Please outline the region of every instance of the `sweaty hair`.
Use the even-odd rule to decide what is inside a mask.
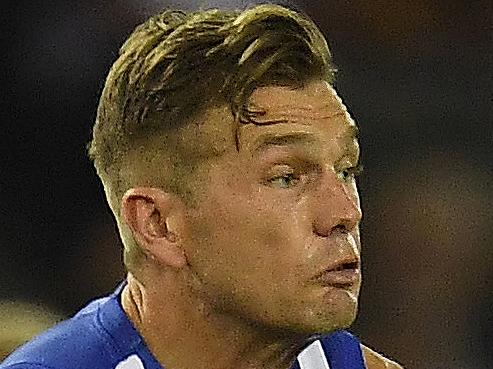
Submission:
[[[311,20],[295,11],[278,5],[262,4],[243,11],[225,11],[216,9],[187,13],[180,11],[167,10],[152,17],[137,27],[120,49],[119,56],[108,74],[99,104],[92,139],[87,145],[89,158],[93,161],[98,175],[102,181],[109,204],[118,222],[126,252],[135,247],[133,240],[122,233],[120,218],[120,201],[126,190],[137,185],[153,185],[181,195],[185,200],[193,196],[186,180],[204,157],[194,153],[194,147],[183,142],[179,149],[173,134],[209,107],[224,104],[229,105],[234,123],[254,122],[256,112],[248,109],[248,98],[256,87],[275,85],[301,87],[307,82],[316,78],[332,82],[334,74],[329,49],[322,34]],[[150,168],[156,152],[162,152],[161,159],[169,164],[167,173],[145,173],[146,167]]]

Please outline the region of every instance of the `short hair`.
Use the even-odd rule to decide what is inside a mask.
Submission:
[[[301,87],[310,80],[317,78],[333,83],[334,71],[328,44],[317,26],[306,16],[283,6],[264,3],[242,11],[212,9],[188,13],[181,11],[167,10],[152,17],[137,27],[120,49],[119,56],[108,74],[99,104],[92,139],[87,146],[89,155],[103,184],[107,199],[117,221],[126,252],[136,247],[130,235],[125,236],[120,221],[120,203],[124,192],[135,185],[150,184],[178,194],[188,201],[193,196],[186,180],[198,163],[190,163],[195,147],[185,147],[189,155],[181,155],[175,151],[171,142],[158,142],[164,147],[168,143],[169,172],[164,177],[155,173],[145,180],[128,174],[140,170],[150,159],[148,155],[156,137],[172,137],[175,132],[209,107],[228,103],[235,122],[253,121],[253,113],[247,109],[248,98],[256,87],[274,85]],[[124,261],[128,269],[130,257]]]

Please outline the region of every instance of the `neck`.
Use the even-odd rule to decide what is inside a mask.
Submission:
[[[122,303],[124,310],[143,338],[152,353],[162,366],[168,369],[262,369],[289,369],[300,351],[311,337],[297,333],[276,331],[228,314],[213,311],[207,303],[194,298],[184,291],[173,290],[170,283],[163,279],[156,283],[160,290],[145,287],[129,274],[128,283],[122,294]]]

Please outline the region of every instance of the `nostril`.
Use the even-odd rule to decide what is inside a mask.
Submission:
[[[349,233],[349,232],[345,226],[340,224],[332,228],[331,233],[332,234],[336,233],[345,234]]]
[[[346,269],[354,269],[358,268],[358,263],[356,262],[350,262],[352,263],[347,263],[343,264],[343,268]]]

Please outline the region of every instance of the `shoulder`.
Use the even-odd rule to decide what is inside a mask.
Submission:
[[[24,363],[17,363],[9,365],[4,366],[0,363],[0,369],[54,369],[56,368],[49,367],[41,364],[33,363],[28,363],[22,362]]]
[[[404,369],[402,366],[395,362],[374,351],[361,343],[361,347],[367,369]]]

